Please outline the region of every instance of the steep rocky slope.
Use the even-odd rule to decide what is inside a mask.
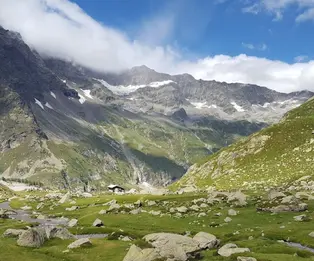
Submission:
[[[215,186],[219,188],[239,188],[256,189],[277,186],[287,186],[292,182],[304,176],[313,176],[314,166],[314,100],[311,99],[300,107],[293,110],[286,114],[282,121],[253,135],[219,151],[218,153],[212,155],[201,163],[193,165],[187,173],[175,186],[195,185],[200,187]]]

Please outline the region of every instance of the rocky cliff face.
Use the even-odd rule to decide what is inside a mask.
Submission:
[[[0,28],[0,176],[7,178],[19,178],[40,181],[51,186],[63,187],[102,187],[111,183],[130,184],[146,182],[157,185],[166,184],[181,177],[191,165],[198,160],[241,138],[265,127],[265,123],[257,123],[259,119],[249,122],[242,119],[239,107],[248,108],[252,103],[280,102],[286,99],[298,99],[299,104],[312,93],[281,94],[256,86],[253,94],[245,90],[250,87],[212,82],[198,81],[189,75],[172,76],[158,73],[144,66],[134,68],[119,74],[110,74],[94,72],[67,62],[41,56],[27,46],[19,35]],[[217,115],[216,109],[221,110],[221,114]],[[218,106],[205,105],[214,103]],[[235,100],[229,103],[232,96]],[[234,92],[239,95],[233,97]]]

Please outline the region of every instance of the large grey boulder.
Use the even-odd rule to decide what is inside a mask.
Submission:
[[[66,228],[60,227],[49,227],[45,228],[46,232],[47,239],[58,238],[63,240],[70,239],[74,238],[74,235],[69,232]]]
[[[136,215],[141,213],[141,209],[139,208],[137,209],[135,209],[129,212],[131,213],[129,214]]]
[[[174,261],[186,261],[189,257],[194,255],[196,253],[201,249],[198,242],[189,237],[170,233],[154,233],[144,236],[144,240],[149,243],[156,248],[162,258],[167,258]]]
[[[20,229],[7,229],[3,234],[4,237],[18,237],[26,230]]]
[[[45,229],[42,229],[39,228],[35,229],[30,229],[23,232],[19,237],[17,241],[17,245],[25,247],[30,247],[37,248],[43,245],[47,238],[46,234]]]
[[[73,249],[83,247],[93,246],[92,245],[91,241],[87,238],[82,238],[80,239],[79,239],[75,241],[69,245],[68,246],[69,249]]]
[[[204,232],[198,232],[193,238],[193,240],[199,243],[199,247],[202,249],[210,249],[218,247],[218,246],[220,242],[214,235]]]
[[[152,248],[144,249],[143,250],[140,248],[134,245],[132,245],[129,250],[126,256],[124,257],[123,261],[154,261],[160,258],[162,258],[161,257],[156,249]]]
[[[234,254],[248,252],[250,252],[250,249],[248,248],[239,248],[236,244],[228,243],[230,244],[226,244],[218,250],[218,254],[221,256],[226,257],[228,257]]]

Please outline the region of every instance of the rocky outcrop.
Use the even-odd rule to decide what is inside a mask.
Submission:
[[[23,232],[19,237],[17,241],[17,245],[25,247],[37,248],[42,246],[45,242],[47,239],[47,237],[45,229],[35,228],[37,229],[30,229]]]

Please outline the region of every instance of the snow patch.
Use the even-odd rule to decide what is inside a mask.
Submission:
[[[53,109],[53,107],[47,102],[46,101],[45,106],[51,109]]]
[[[60,80],[64,83],[67,83],[67,81],[63,79]]]
[[[217,106],[213,104],[214,105],[207,105],[207,102],[193,102],[189,100],[188,100],[192,106],[193,105],[196,109],[202,109],[207,108],[211,109],[209,108],[215,108],[216,110]]]
[[[54,92],[53,94],[52,90],[50,93],[52,97],[56,99],[56,96]]]
[[[171,80],[162,81],[158,82],[153,82],[148,84],[142,85],[134,85],[122,86],[124,85],[115,86],[111,85],[105,81],[100,79],[94,79],[98,81],[115,94],[120,95],[126,95],[136,91],[136,90],[147,87],[156,88],[166,85],[170,84],[175,82]]]
[[[239,112],[244,112],[245,110],[239,105],[235,102],[231,102],[231,106],[232,104],[234,108]]]
[[[80,94],[78,94],[80,98],[79,101],[82,105],[86,100],[87,99],[83,98],[85,97]]]
[[[85,90],[81,89],[86,97],[91,98],[89,99],[93,99],[93,98],[90,93],[91,93],[91,90]]]
[[[39,106],[44,110],[44,107],[40,101],[35,98],[35,103]]]
[[[142,182],[142,184],[140,184],[147,188],[152,188],[153,186],[147,182]]]

